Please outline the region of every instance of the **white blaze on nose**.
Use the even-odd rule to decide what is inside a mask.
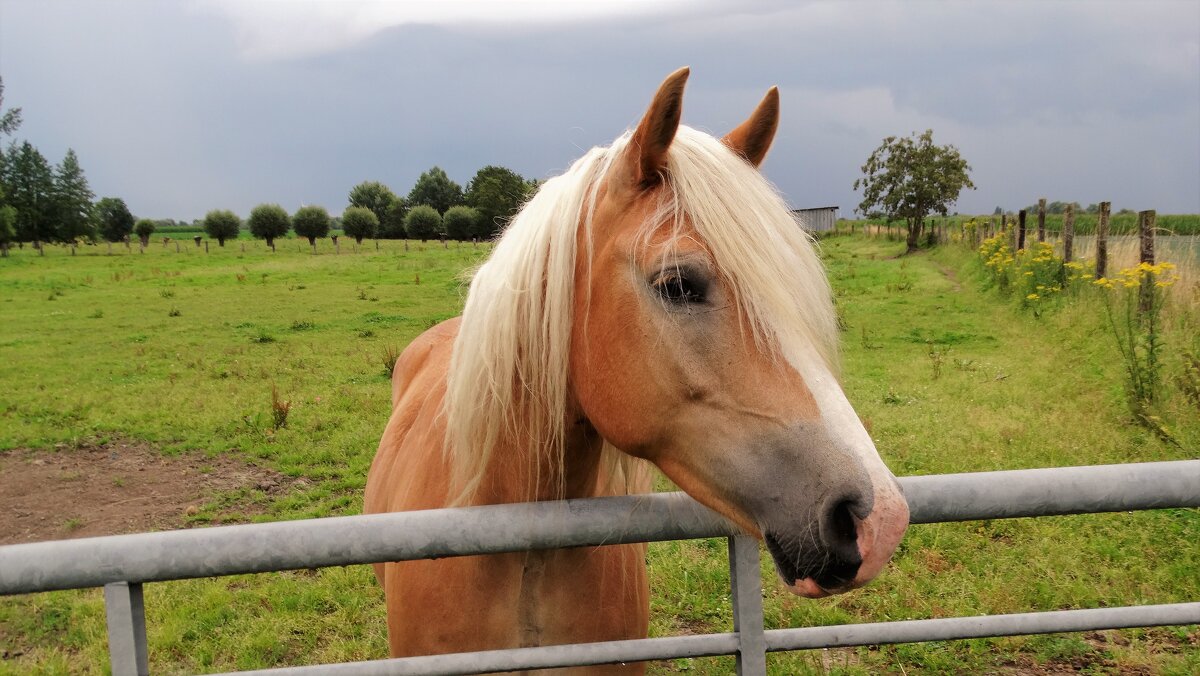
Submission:
[[[874,444],[836,379],[811,347],[804,347],[796,359],[789,355],[789,360],[803,379],[815,402],[829,439],[838,445],[836,449],[858,459],[868,475],[873,496],[871,513],[863,520],[856,518],[858,545],[863,562],[851,586],[860,586],[876,576],[890,558],[908,525],[909,514],[907,504],[893,475],[883,462]],[[808,596],[812,590],[805,589],[804,584],[819,589],[810,581],[797,581],[795,592]]]
[[[810,347],[805,346],[799,355],[789,355],[789,361],[800,375],[818,407],[821,423],[825,427],[830,439],[840,444],[842,450],[859,459],[878,491],[878,482],[882,480],[889,484],[895,479],[878,454],[874,444],[839,384],[817,353]]]

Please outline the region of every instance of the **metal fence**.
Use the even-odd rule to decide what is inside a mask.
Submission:
[[[0,595],[80,588],[104,587],[112,668],[115,675],[148,673],[142,584],[149,582],[344,565],[554,548],[715,537],[728,537],[735,631],[727,633],[514,649],[241,672],[280,674],[456,674],[587,665],[702,656],[736,655],[739,674],[765,674],[765,652],[775,651],[1180,624],[1200,624],[1200,602],[786,629],[764,630],[758,542],[682,493],[673,493],[329,518],[0,546]],[[913,524],[1165,508],[1200,507],[1200,460],[926,476],[901,478]]]

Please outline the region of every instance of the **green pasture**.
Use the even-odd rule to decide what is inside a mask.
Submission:
[[[231,454],[307,480],[277,497],[246,488],[238,496],[221,496],[190,517],[197,525],[228,518],[224,504],[257,504],[246,520],[279,520],[358,513],[367,469],[390,409],[386,357],[434,323],[458,313],[465,293],[461,273],[485,256],[486,246],[367,242],[356,254],[345,240],[338,256],[326,239],[315,256],[291,239],[275,253],[240,240],[208,250],[154,244],[145,251],[101,248],[16,250],[0,264],[0,449],[38,448],[67,453],[82,440],[135,439],[152,443],[165,453]],[[844,386],[893,471],[901,475],[1194,458],[1200,448],[1200,418],[1182,397],[1169,395],[1160,412],[1177,445],[1132,424],[1122,395],[1120,366],[1098,306],[1079,297],[1035,318],[983,287],[972,252],[951,246],[897,259],[904,243],[840,236],[821,243],[844,319]],[[815,602],[782,593],[764,557],[765,614],[768,628],[1200,600],[1200,511],[1165,511],[913,526],[886,572],[865,589]],[[157,673],[204,672],[385,657],[386,637],[382,596],[368,567],[355,567],[147,585],[146,603],[151,670]],[[1200,673],[1197,626],[905,645],[771,655],[771,673],[1039,673],[1063,670],[1181,674]],[[0,673],[107,673],[104,615],[100,591],[46,593],[0,600]],[[732,630],[724,540],[651,544],[652,635]],[[670,661],[652,665],[651,673],[731,674],[731,658]],[[292,404],[285,428],[272,425],[272,387]]]

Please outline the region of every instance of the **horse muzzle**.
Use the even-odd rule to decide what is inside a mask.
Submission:
[[[907,527],[909,518],[908,506],[894,478],[889,476],[874,492],[873,499],[865,500],[853,492],[833,495],[820,503],[814,522],[804,529],[793,533],[765,530],[763,534],[765,543],[774,560],[779,577],[792,593],[809,598],[818,598],[847,591],[864,585],[879,573],[893,554]]]

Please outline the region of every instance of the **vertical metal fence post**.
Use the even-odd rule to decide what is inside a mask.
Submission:
[[[762,599],[762,586],[758,540],[748,535],[740,534],[729,538],[728,542],[733,609],[734,631],[738,633],[739,648],[736,660],[738,676],[766,676],[765,658],[766,652]]]
[[[111,667],[113,676],[148,676],[148,664],[142,584],[138,583],[117,582],[104,585],[104,591]]]

